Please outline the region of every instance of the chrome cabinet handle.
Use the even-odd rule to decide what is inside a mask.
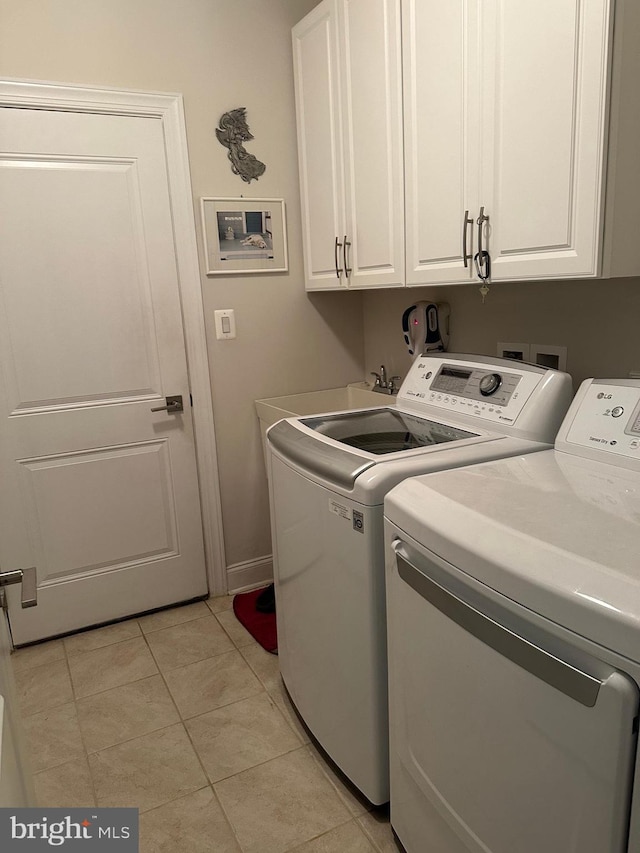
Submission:
[[[489,216],[484,213],[485,209],[483,205],[480,209],[479,215],[477,220],[478,230],[478,254],[482,257],[484,252],[482,235],[483,231],[483,227],[484,223],[489,221]]]
[[[338,241],[338,237],[335,238],[334,254],[336,274],[337,278],[340,279],[340,275],[342,272],[342,268],[339,268],[338,263],[338,250],[344,245]]]
[[[37,575],[35,566],[25,569],[0,572],[0,588],[9,585],[20,583],[22,584],[21,597],[21,608],[27,608],[32,607],[37,605]]]
[[[351,247],[351,242],[347,241],[347,236],[345,234],[343,244],[343,252],[344,268],[347,279],[348,279],[351,272],[352,272],[352,268],[348,268],[347,251],[347,247]]]
[[[478,251],[474,257],[478,278],[486,283],[491,275],[491,260],[489,252],[484,249],[483,244],[483,229],[484,223],[489,221],[489,216],[484,213],[485,207],[481,206],[477,221],[478,229]]]
[[[469,216],[469,210],[465,210],[463,222],[462,237],[462,250],[464,267],[468,268],[469,264],[468,263],[472,258],[472,253],[468,253],[467,234],[469,225],[473,226],[473,218]]]
[[[182,395],[174,395],[165,397],[166,402],[166,406],[155,407],[151,408],[151,412],[155,412],[166,411],[170,413],[178,413],[184,411]]]

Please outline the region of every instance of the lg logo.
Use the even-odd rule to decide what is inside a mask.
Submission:
[[[612,399],[612,394],[606,394],[602,392],[600,392],[597,396],[598,399],[608,399],[606,400]]]

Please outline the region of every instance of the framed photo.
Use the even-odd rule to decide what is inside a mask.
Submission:
[[[258,273],[287,272],[288,266],[285,208],[284,199],[229,198],[201,198],[201,211],[208,275],[249,274]]]

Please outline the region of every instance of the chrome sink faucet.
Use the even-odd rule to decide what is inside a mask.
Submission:
[[[400,379],[400,376],[394,376],[387,380],[387,372],[385,366],[381,364],[380,373],[376,372],[372,372],[371,375],[376,376],[373,388],[374,391],[391,395],[397,393],[398,389],[395,384],[395,381]]]

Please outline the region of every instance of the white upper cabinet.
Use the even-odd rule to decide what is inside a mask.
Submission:
[[[640,75],[640,2],[633,0],[410,0],[325,0],[293,30],[307,289],[469,283],[478,280],[475,260],[484,249],[489,253],[492,280],[516,281],[640,275],[636,208],[640,190],[640,99],[637,92]]]
[[[640,115],[636,90],[640,72],[640,53],[637,48],[640,18],[636,0],[611,0],[423,0],[402,0],[406,192],[407,285],[467,283],[477,279],[473,257],[482,248],[490,253],[492,280],[532,280],[640,274],[640,257],[630,225],[640,184],[637,160]]]
[[[481,103],[479,114],[482,133],[479,166],[482,204],[489,219],[487,239],[494,280],[538,279],[552,277],[572,278],[598,275],[602,195],[607,134],[607,100],[611,3],[607,0],[539,0],[534,3],[509,0],[482,0],[479,37],[482,48],[480,57]]]
[[[293,31],[294,66],[296,86],[296,107],[298,126],[298,154],[300,171],[305,273],[308,287],[329,288],[344,284],[344,275],[340,276],[338,272],[343,266],[342,255],[337,244],[344,234],[345,222],[343,190],[344,182],[338,60],[337,53],[337,26],[336,2],[325,2],[311,12]]]
[[[324,0],[293,29],[293,44],[306,285],[308,289],[366,288],[404,285],[404,190],[402,136],[400,9],[398,0]]]
[[[477,163],[479,138],[477,117],[479,80],[476,75],[478,43],[472,32],[477,29],[477,3],[466,0],[411,0],[403,5],[404,103],[406,196],[406,284],[413,285],[470,282],[474,279],[472,253],[475,237],[475,221],[481,203]]]

